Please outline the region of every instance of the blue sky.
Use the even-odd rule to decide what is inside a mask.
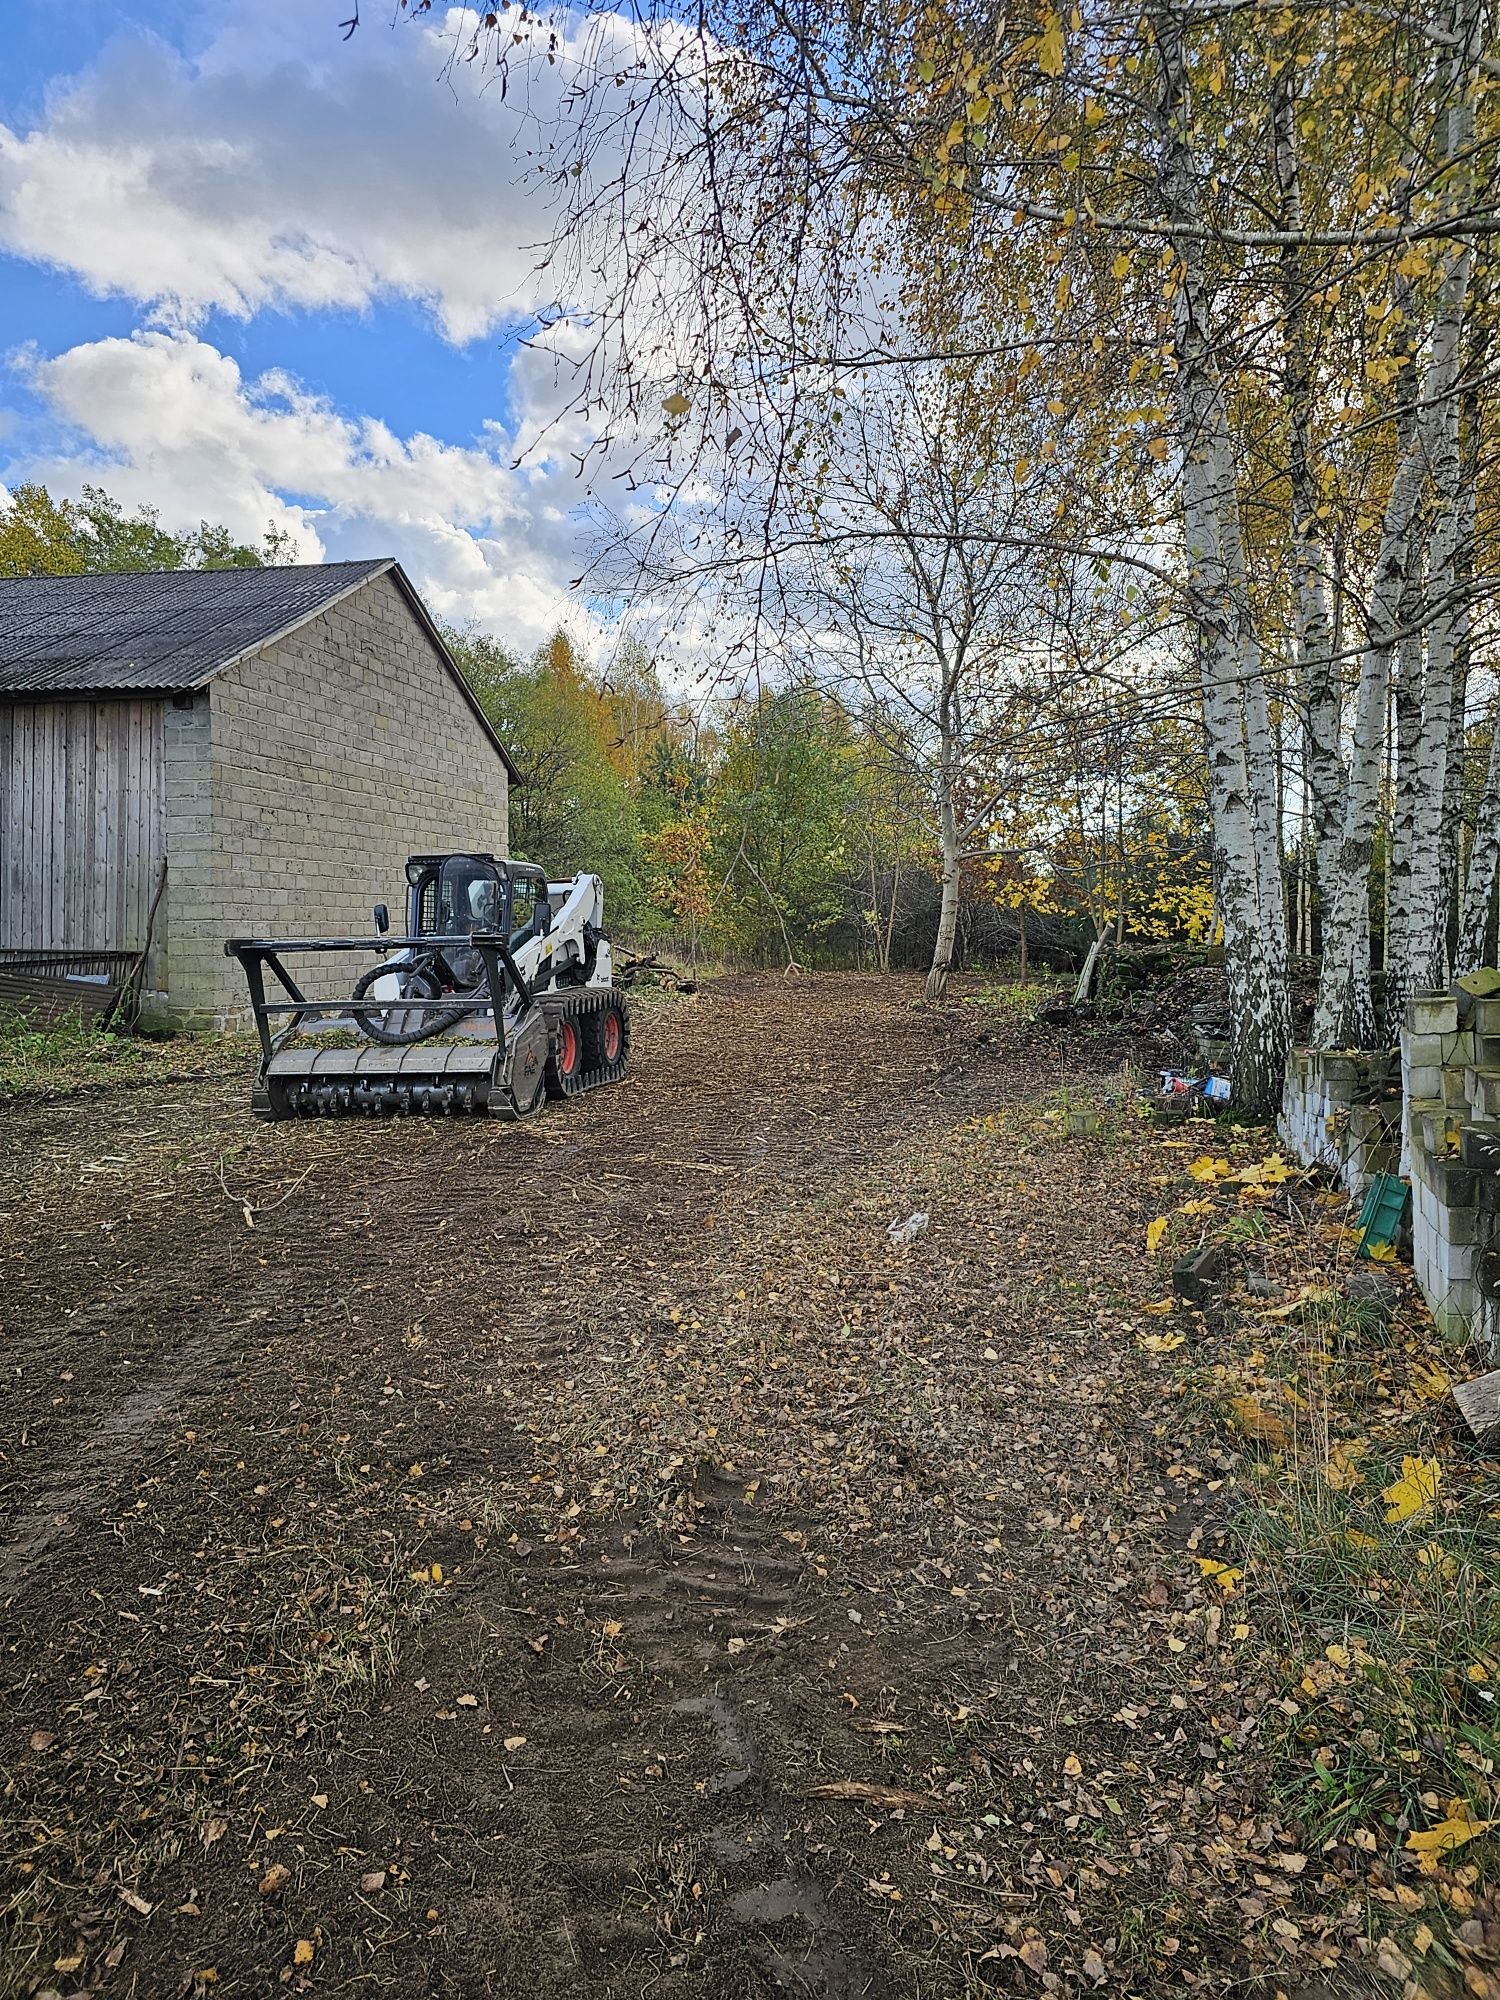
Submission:
[[[26,6],[9,25],[0,112],[0,481],[39,478],[62,494],[93,478],[130,503],[151,502],[173,526],[215,517],[250,535],[273,519],[296,536],[305,558],[391,552],[401,556],[441,616],[482,623],[519,646],[538,642],[561,617],[590,626],[566,587],[583,564],[586,512],[569,456],[587,437],[571,415],[543,455],[533,448],[558,398],[552,365],[521,342],[550,298],[534,252],[548,225],[544,193],[529,169],[536,131],[469,70],[440,74],[464,17],[455,13],[391,27],[387,10],[374,10],[350,43],[339,34],[350,0],[119,0],[99,12]]]

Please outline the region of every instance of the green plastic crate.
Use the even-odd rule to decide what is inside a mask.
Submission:
[[[1360,1233],[1356,1255],[1367,1258],[1393,1245],[1403,1222],[1410,1197],[1410,1187],[1399,1175],[1377,1175],[1370,1184],[1357,1223]]]

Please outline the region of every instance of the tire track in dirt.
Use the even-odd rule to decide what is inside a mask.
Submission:
[[[45,1378],[4,1429],[42,1413],[37,1449],[0,1462],[0,1502],[24,1547],[6,1571],[20,1672],[45,1653],[49,1677],[68,1688],[97,1647],[97,1603],[131,1607],[209,1550],[220,1602],[236,1602],[238,1567],[299,1489],[297,1532],[320,1550],[351,1509],[400,1544],[444,1521],[443,1487],[514,1499],[537,1474],[539,1429],[567,1410],[574,1376],[603,1382],[630,1333],[661,1331],[661,1297],[710,1277],[729,1251],[753,1257],[758,1215],[819,1205],[913,1131],[975,1107],[943,1018],[911,1014],[900,982],[729,982],[700,1005],[646,1019],[631,1080],[524,1126],[235,1127],[233,1167],[220,1179],[222,1092],[192,1087],[154,1109],[151,1130],[195,1163],[161,1202],[145,1172],[87,1192],[74,1244],[60,1214],[10,1263],[43,1280],[37,1313],[12,1306],[29,1353],[43,1360],[68,1312],[104,1318],[114,1298],[132,1301],[129,1335],[88,1341],[71,1407],[52,1417]],[[725,1671],[731,1638],[774,1649],[806,1616],[816,1591],[794,1546],[795,1516],[746,1497],[754,1474],[685,1469],[682,1520],[627,1509],[589,1565],[438,1541],[445,1565],[467,1570],[453,1596],[436,1598],[399,1680],[322,1744],[329,1792],[351,1799],[339,1851],[403,1853],[414,1917],[370,1978],[399,1990],[454,1994],[771,1996],[900,1992],[807,1842],[806,1817],[762,1687]],[[168,1905],[201,1881],[217,1885],[191,1945],[158,1926],[142,1936],[135,1974],[152,1991],[181,1984],[189,1962],[217,1962],[221,1994],[254,1994],[267,1957],[233,1972],[266,1919],[245,1872],[183,1832],[149,1898]],[[202,1665],[206,1628],[186,1614],[154,1654],[133,1629],[112,1632],[117,1686],[138,1666],[148,1706],[120,1719],[138,1737],[181,1704]],[[126,1120],[104,1105],[51,1143],[78,1160],[115,1149]],[[114,1262],[101,1266],[96,1231],[112,1200],[131,1215]],[[137,1489],[149,1492],[150,1544],[116,1534]],[[453,1702],[482,1689],[493,1733],[482,1736]],[[46,1770],[34,1767],[16,1797],[47,1814]],[[90,1797],[91,1747],[68,1776],[70,1798]],[[348,1463],[336,1478],[307,1453],[320,1441]],[[45,1680],[32,1679],[25,1713],[47,1721]],[[249,1230],[235,1201],[266,1206]],[[429,1896],[442,1933],[420,1929]]]

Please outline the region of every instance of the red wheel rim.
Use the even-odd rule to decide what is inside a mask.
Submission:
[[[603,1029],[603,1047],[606,1061],[612,1062],[619,1057],[622,1045],[622,1030],[620,1017],[617,1012],[611,1011],[606,1014]]]
[[[566,1076],[572,1075],[577,1066],[579,1043],[576,1027],[572,1022],[564,1020],[561,1025],[559,1038],[558,1065],[560,1072]]]

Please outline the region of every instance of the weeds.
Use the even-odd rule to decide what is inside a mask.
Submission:
[[[0,1101],[42,1096],[66,1096],[113,1083],[147,1082],[191,1073],[211,1075],[245,1065],[251,1045],[245,1038],[220,1035],[129,1036],[88,1025],[77,1014],[52,1023],[41,1023],[22,1009],[0,1009]]]

